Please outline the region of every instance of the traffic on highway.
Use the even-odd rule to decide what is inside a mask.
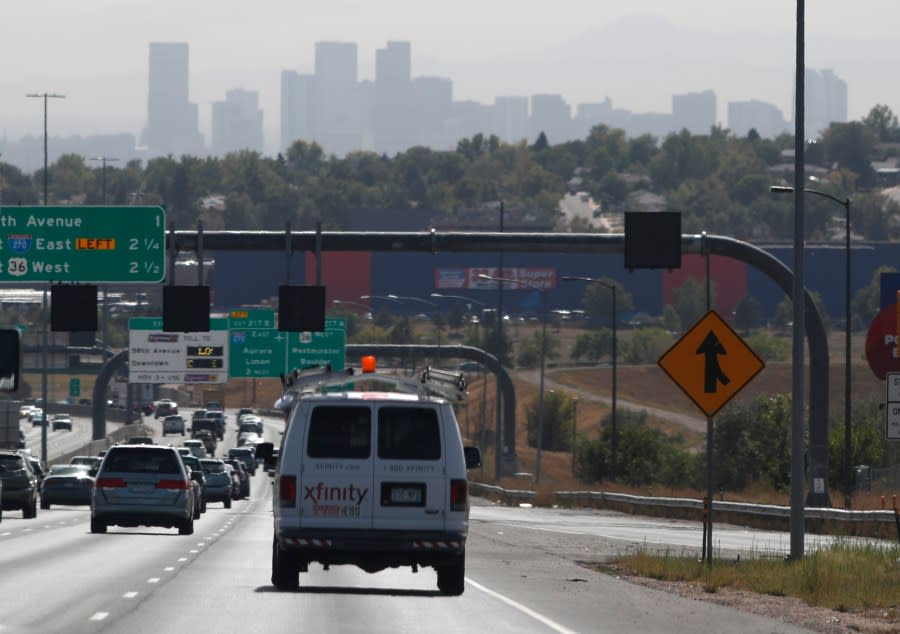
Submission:
[[[371,573],[355,566],[308,563],[299,585],[273,583],[273,504],[278,504],[275,472],[253,457],[246,441],[238,446],[242,426],[262,424],[261,441],[279,445],[286,426],[282,417],[228,408],[223,438],[210,453],[202,443],[190,447],[190,432],[163,435],[165,418],[142,417],[140,444],[111,446],[106,452],[127,454],[124,465],[98,469],[91,456],[79,456],[77,472],[54,467],[45,482],[57,477],[95,478],[93,495],[127,493],[133,503],[152,505],[148,490],[195,495],[178,519],[145,526],[146,517],[97,515],[98,506],[76,498],[54,499],[33,518],[16,509],[5,512],[0,530],[0,631],[135,632],[179,631],[198,628],[231,631],[239,624],[256,627],[257,615],[266,614],[262,632],[322,631],[335,632],[457,631],[486,626],[500,632],[580,632],[627,631],[670,631],[673,620],[696,631],[711,631],[710,624],[728,623],[727,630],[744,632],[803,631],[768,619],[661,594],[606,575],[591,567],[643,546],[689,550],[699,545],[700,524],[631,517],[613,512],[503,507],[478,499],[471,500],[463,594],[447,597],[435,568],[403,565]],[[744,530],[721,530],[723,552],[782,551],[787,547],[784,534]],[[74,418],[73,430],[49,433],[52,457],[61,456],[70,445],[62,441],[90,428],[88,420]],[[198,478],[164,460],[183,453],[181,465],[198,462],[205,477],[205,501]],[[229,472],[228,486],[214,484],[215,472]],[[179,407],[179,415],[191,421],[195,408]],[[25,435],[30,448],[40,437],[34,430]],[[410,494],[403,487],[394,495]]]

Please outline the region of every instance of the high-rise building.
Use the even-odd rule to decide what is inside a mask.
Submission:
[[[710,90],[701,92],[695,92],[672,96],[672,121],[677,132],[684,129],[694,135],[709,135],[711,129],[716,123],[716,94]]]
[[[228,153],[247,150],[263,153],[263,112],[258,108],[259,96],[257,92],[240,89],[226,91],[226,100],[212,103],[212,137],[211,150],[214,155],[222,156]]]
[[[281,75],[280,147],[283,153],[297,140],[313,141],[315,134],[314,112],[315,106],[315,76],[307,74],[301,74],[294,71],[283,71]]]
[[[531,133],[529,141],[533,143],[538,137],[542,131],[551,145],[562,143],[572,138],[572,129],[571,108],[561,95],[551,94],[539,94],[531,96],[531,116],[530,125]]]
[[[508,96],[504,97],[495,97],[492,117],[491,132],[497,135],[502,140],[509,143],[516,143],[529,137],[528,122],[529,118],[529,106],[528,97],[520,96]]]
[[[386,48],[376,50],[375,82],[374,87],[374,138],[376,151],[392,155],[406,150],[413,144],[414,134],[409,125],[412,107],[411,60],[411,48],[409,42],[388,41]]]
[[[328,152],[341,156],[360,149],[362,132],[361,127],[357,78],[357,43],[333,42],[316,42],[315,47],[315,73],[314,120],[315,124],[314,137]]]
[[[847,121],[848,101],[848,94],[847,83],[839,78],[830,70],[817,71],[812,69],[806,69],[805,78],[805,135],[807,139],[815,139],[834,122],[842,123]]]
[[[157,43],[149,45],[149,81],[147,122],[141,138],[150,156],[171,154],[177,156],[184,154],[201,155],[203,150],[203,138],[199,131],[197,105],[189,102],[189,48],[187,43]]]
[[[774,105],[756,100],[728,102],[728,120],[727,127],[733,134],[739,137],[745,137],[753,128],[763,138],[773,138],[789,130],[789,125],[785,120],[781,111]]]
[[[412,125],[416,132],[416,138],[415,145],[422,145],[437,149],[455,149],[457,139],[451,139],[446,129],[446,124],[452,113],[453,101],[452,96],[453,90],[452,81],[446,78],[434,77],[416,77],[412,82],[414,113],[411,119]]]

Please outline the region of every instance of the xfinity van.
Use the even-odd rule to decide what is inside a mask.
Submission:
[[[387,378],[388,386],[408,391],[387,391],[383,386],[369,391],[354,385],[351,391],[321,393],[304,388],[309,383],[300,381],[288,387],[280,404],[290,410],[275,474],[272,582],[279,590],[297,589],[300,572],[307,572],[309,563],[316,562],[328,569],[330,565],[353,564],[370,573],[397,566],[430,566],[436,569],[438,590],[447,595],[461,595],[464,589],[465,557],[469,510],[467,470],[481,465],[478,448],[464,448],[451,401],[466,391],[462,374],[426,369],[421,381]],[[346,389],[347,374],[334,380]]]

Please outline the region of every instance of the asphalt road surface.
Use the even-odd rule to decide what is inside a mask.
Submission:
[[[215,631],[302,632],[516,632],[799,632],[804,630],[769,619],[646,589],[593,570],[582,562],[599,562],[652,542],[688,548],[699,544],[699,526],[686,522],[666,522],[605,512],[501,507],[477,500],[472,508],[465,595],[446,598],[438,593],[434,570],[400,568],[370,574],[349,566],[310,566],[297,592],[277,592],[270,583],[272,526],[270,478],[261,468],[253,480],[250,500],[236,501],[228,511],[220,504],[210,504],[191,536],[179,536],[174,529],[110,527],[108,534],[90,534],[88,507],[57,507],[24,521],[19,511],[5,512],[0,531],[0,632],[105,632],[142,633]],[[761,534],[735,529],[734,547],[754,548]],[[282,422],[271,418],[266,425],[266,439],[277,441]],[[234,445],[235,429],[232,409],[227,437],[220,450]],[[180,444],[175,436],[164,441]]]

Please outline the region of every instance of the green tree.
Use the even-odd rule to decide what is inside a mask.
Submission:
[[[541,358],[541,344],[542,336],[540,331],[536,331],[530,337],[520,340],[516,357],[518,366],[529,368],[535,368],[540,364]],[[545,360],[558,357],[559,353],[560,341],[549,330],[546,334]]]
[[[570,451],[572,447],[573,411],[572,398],[563,392],[551,390],[545,390],[543,406],[544,407],[543,438],[542,449],[552,451]],[[537,448],[537,442],[539,422],[539,400],[536,396],[526,407],[527,441],[529,446]]]
[[[859,122],[833,123],[822,133],[822,146],[827,162],[838,163],[859,175],[861,185],[866,186],[873,184],[875,175],[871,165],[874,147],[878,139],[874,131]]]
[[[759,301],[751,295],[747,293],[739,302],[735,308],[734,321],[735,327],[743,330],[745,334],[749,334],[750,329],[761,327],[763,321],[761,307]]]
[[[706,287],[704,282],[694,278],[688,278],[681,287],[674,289],[675,301],[674,305],[682,324],[686,326],[695,324],[707,311]],[[710,304],[715,306],[715,285],[711,283],[710,288],[711,299]]]
[[[673,305],[668,304],[664,306],[662,318],[663,326],[668,332],[681,332],[683,328],[681,319],[677,311]]]
[[[870,283],[865,287],[858,291],[852,302],[853,312],[856,318],[866,327],[872,322],[880,310],[880,301],[881,277],[883,273],[894,273],[898,271],[894,266],[879,266],[873,273]]]
[[[850,485],[854,484],[852,468],[858,465],[867,465],[873,467],[881,467],[885,462],[887,443],[884,436],[884,412],[880,410],[882,403],[880,399],[869,398],[861,400],[855,400],[852,412],[851,428]],[[833,486],[844,487],[847,483],[844,474],[844,449],[845,431],[842,413],[835,414],[829,428],[829,479]]]
[[[673,336],[663,329],[656,327],[636,329],[628,345],[624,347],[623,357],[627,363],[636,364],[655,363],[664,352],[674,343]]]
[[[886,143],[900,140],[900,125],[897,117],[887,105],[879,104],[871,109],[867,115],[863,118],[862,123],[874,133],[880,142]]]
[[[585,333],[577,335],[571,354],[572,358],[577,361],[583,357],[587,357],[591,362],[596,363],[602,357],[612,352],[612,330],[607,328],[602,328],[598,331]]]
[[[589,283],[586,287],[581,302],[582,306],[589,316],[592,324],[607,324],[611,325],[612,313],[613,292],[615,292],[617,318],[633,310],[633,297],[631,293],[625,290],[619,282],[611,278],[603,277],[597,281]],[[614,286],[615,290],[610,289],[609,286]]]

